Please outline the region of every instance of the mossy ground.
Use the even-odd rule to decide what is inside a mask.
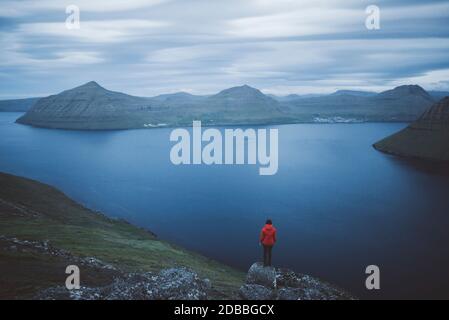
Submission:
[[[14,237],[22,240],[47,241],[56,248],[66,250],[75,256],[86,257],[95,257],[126,272],[143,271],[151,271],[156,272],[162,269],[177,266],[185,266],[194,270],[202,277],[210,279],[215,292],[215,298],[231,298],[244,280],[244,273],[203,256],[158,239],[150,232],[132,225],[124,221],[111,219],[83,207],[52,187],[30,180],[0,173],[0,235],[10,238]],[[5,244],[0,241],[0,298],[30,298],[39,290],[50,286],[63,285],[65,280],[65,268],[69,262],[65,258],[31,252],[15,252],[7,249]],[[114,275],[113,271],[88,268],[81,271],[82,285],[99,285],[107,283]]]

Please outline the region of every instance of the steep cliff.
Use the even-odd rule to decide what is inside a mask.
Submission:
[[[380,151],[387,153],[405,157],[419,158],[431,160],[444,161],[449,161],[449,97],[445,97],[423,113],[421,117],[406,128],[374,144],[374,148]]]

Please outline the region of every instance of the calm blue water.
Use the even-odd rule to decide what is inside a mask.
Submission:
[[[274,176],[259,176],[257,166],[173,166],[168,157],[172,144],[169,140],[170,129],[88,132],[41,129],[15,124],[18,113],[0,113],[0,171],[36,179],[57,187],[76,200],[93,209],[100,210],[113,217],[121,217],[155,232],[160,237],[209,256],[244,270],[261,255],[258,239],[259,231],[267,217],[271,217],[279,231],[278,243],[274,251],[274,264],[317,276],[337,284],[365,298],[384,298],[449,297],[449,176],[436,170],[421,167],[377,152],[370,146],[373,142],[402,128],[406,124],[359,124],[317,125],[307,124],[279,126],[279,172]],[[381,291],[369,292],[364,288],[365,266],[376,263],[381,269]]]

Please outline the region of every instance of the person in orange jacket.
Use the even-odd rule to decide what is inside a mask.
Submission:
[[[264,259],[264,266],[271,266],[271,263],[272,249],[276,241],[276,234],[277,230],[276,229],[272,224],[272,223],[271,219],[267,219],[265,226],[262,229],[260,235],[260,243],[262,244],[264,251],[263,255]]]

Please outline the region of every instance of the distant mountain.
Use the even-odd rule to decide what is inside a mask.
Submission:
[[[90,129],[95,130],[152,127],[183,125],[191,125],[193,120],[201,120],[206,124],[243,124],[256,123],[261,124],[268,123],[285,122],[287,118],[279,109],[278,102],[256,89],[246,86],[230,88],[212,96],[194,96],[187,93],[179,93],[163,95],[151,98],[137,97],[117,92],[110,91],[92,81],[81,86],[41,99],[23,116],[16,121],[20,123],[43,127],[69,129]]]
[[[119,129],[139,126],[139,113],[148,108],[151,108],[151,101],[147,98],[141,98],[107,90],[96,83],[96,82],[92,81],[80,86],[48,97],[42,98],[23,116],[16,121],[19,123],[52,128],[77,129]]]
[[[424,89],[416,85],[402,86],[377,94],[361,91],[341,90],[329,95],[293,95],[276,99],[263,93],[259,90],[246,85],[226,89],[214,95],[206,96],[198,96],[183,92],[161,95],[150,98],[133,96],[118,92],[110,91],[92,81],[81,86],[47,97],[39,99],[26,114],[16,121],[20,123],[43,127],[69,129],[90,129],[95,130],[171,126],[190,126],[193,120],[200,120],[206,125],[273,124],[307,122],[351,122],[374,121],[414,121],[435,101]]]
[[[331,94],[331,95],[336,96],[346,95],[353,96],[364,97],[368,97],[373,96],[377,94],[376,92],[363,91],[349,90],[337,90],[337,91]]]
[[[204,100],[207,97],[203,96],[193,95],[189,93],[183,92],[176,92],[178,93],[167,94],[163,94],[150,98],[154,101],[160,102],[169,105],[177,106],[178,105],[185,105]]]
[[[406,128],[374,144],[374,148],[380,151],[391,154],[407,157],[419,158],[442,161],[449,161],[449,96],[436,103],[424,113],[421,117]]]
[[[426,91],[421,87],[417,85],[402,85],[390,90],[385,91],[378,94],[378,98],[393,99],[402,98],[406,96],[410,96],[421,97],[428,99],[432,99],[428,92]]]
[[[216,119],[220,119],[221,123],[231,124],[235,122],[240,123],[270,123],[283,122],[288,120],[288,116],[284,114],[280,109],[280,105],[278,101],[264,94],[259,90],[246,85],[237,87],[229,88],[207,98],[204,102],[204,106],[208,108],[207,113],[211,112],[215,117],[208,119],[215,123]]]
[[[349,119],[352,121],[396,121],[407,122],[416,120],[434,101],[432,97],[421,87],[414,85],[408,86],[400,86],[393,89],[376,94],[367,94],[356,91],[337,91],[336,93],[325,96],[294,100],[284,104],[284,108],[304,121],[310,121],[330,119],[337,116],[343,119]]]
[[[435,101],[438,101],[444,98],[445,97],[449,96],[449,91],[428,91],[428,92],[432,97]]]
[[[436,101],[423,88],[417,85],[402,85],[390,90],[382,92],[371,98],[377,106],[378,112],[391,116],[391,120],[402,121],[414,121]]]
[[[283,102],[287,102],[296,100],[301,99],[319,97],[326,95],[324,94],[290,94],[285,96],[267,95],[278,101]]]
[[[216,94],[209,97],[209,101],[214,101],[226,104],[227,107],[236,105],[235,103],[240,104],[249,102],[251,103],[255,102],[264,103],[277,103],[274,99],[264,94],[259,90],[254,88],[247,85],[243,85],[223,90]]]
[[[23,99],[0,100],[0,112],[25,112],[29,110],[40,98],[27,98]]]

